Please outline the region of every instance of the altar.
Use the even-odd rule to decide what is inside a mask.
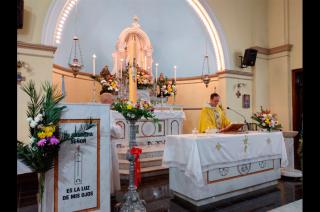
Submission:
[[[168,174],[168,169],[162,166],[162,161],[163,153],[167,135],[178,135],[182,133],[183,123],[184,118],[185,120],[185,113],[181,110],[155,110],[156,117],[159,121],[154,123],[152,120],[140,119],[136,124],[136,141],[138,146],[142,149],[142,153],[140,156],[141,169],[142,177],[152,176],[164,174]],[[129,163],[126,157],[127,152],[129,147],[129,129],[128,124],[122,115],[116,111],[111,111],[111,115],[117,124],[121,125],[123,130],[121,137],[113,140],[116,142],[118,158],[119,158],[119,171],[121,179],[127,179],[129,175]]]
[[[164,148],[163,165],[169,168],[169,186],[175,195],[197,206],[201,206],[210,203],[263,188],[277,184],[277,180],[281,178],[281,167],[286,167],[288,163],[286,150],[282,132],[263,133],[261,132],[249,132],[238,134],[188,134],[167,136],[167,141]]]

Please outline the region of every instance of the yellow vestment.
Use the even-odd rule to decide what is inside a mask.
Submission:
[[[224,112],[221,108],[220,106],[214,107],[213,107],[208,104],[202,110],[200,115],[199,128],[200,129],[198,129],[200,133],[204,133],[207,129],[222,129],[226,127],[231,123],[226,116]]]

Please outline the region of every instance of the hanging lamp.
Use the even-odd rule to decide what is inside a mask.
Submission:
[[[74,77],[76,77],[82,68],[83,66],[81,51],[79,42],[79,38],[76,36],[73,37],[73,42],[72,47],[70,52],[69,61],[69,66],[71,69],[73,73]]]
[[[202,70],[202,74],[201,78],[207,89],[209,83],[210,83],[211,80],[209,76],[210,72],[209,63],[209,59],[207,51],[207,39],[206,42],[206,51],[203,62]]]
[[[209,70],[209,59],[207,53],[204,58],[202,69],[202,74],[201,78],[207,89],[209,83],[210,83],[211,80],[209,76],[210,73],[209,72],[210,68]]]
[[[75,35],[73,38],[73,41],[69,57],[68,64],[71,69],[73,73],[73,74],[75,78],[83,67],[84,66],[83,63],[82,57],[79,40],[78,36]],[[74,33],[77,34],[76,32],[77,24],[77,15],[78,11],[77,6],[78,3],[76,3],[75,20]]]

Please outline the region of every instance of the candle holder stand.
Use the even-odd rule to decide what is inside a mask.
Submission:
[[[95,85],[96,81],[96,77],[94,75],[93,86],[92,92],[93,92],[92,102],[96,102],[96,83]]]

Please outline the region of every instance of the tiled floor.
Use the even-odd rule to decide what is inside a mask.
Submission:
[[[296,201],[280,207],[274,209],[269,211],[270,212],[302,212],[302,199],[297,201]]]
[[[302,199],[302,184],[300,180],[285,179],[281,179],[278,185],[243,195],[230,199],[221,201],[213,204],[200,207],[196,207],[183,200],[174,197],[169,189],[168,175],[164,175],[162,176],[146,178],[142,179],[142,185],[138,189],[141,199],[144,199],[147,203],[146,207],[148,212],[175,212],[198,211],[207,211],[230,212],[234,211],[239,212],[264,212],[281,206],[297,200]],[[121,200],[127,188],[127,182],[122,180],[122,190],[117,193],[116,199],[112,199],[112,205],[114,205]],[[112,210],[117,212],[117,206]]]
[[[225,200],[209,205],[201,207],[196,207],[180,199],[174,198],[171,191],[169,189],[169,182],[168,175],[161,175],[163,176],[151,177],[142,179],[142,184],[138,189],[140,198],[145,200],[147,204],[146,207],[148,212],[176,212],[199,211],[236,212],[263,212],[271,210],[295,201],[302,199],[302,185],[301,181],[289,179],[281,179],[278,185],[247,194],[239,196],[235,198]],[[26,186],[22,186],[26,183],[20,185],[18,181],[17,201],[18,205],[17,212],[37,212],[36,197],[36,192],[37,178],[35,174],[35,177],[29,177]],[[127,189],[127,181],[125,180],[120,183],[122,183],[122,187],[121,191],[117,193],[116,198],[111,198],[112,211],[117,211],[116,204],[120,202]]]

